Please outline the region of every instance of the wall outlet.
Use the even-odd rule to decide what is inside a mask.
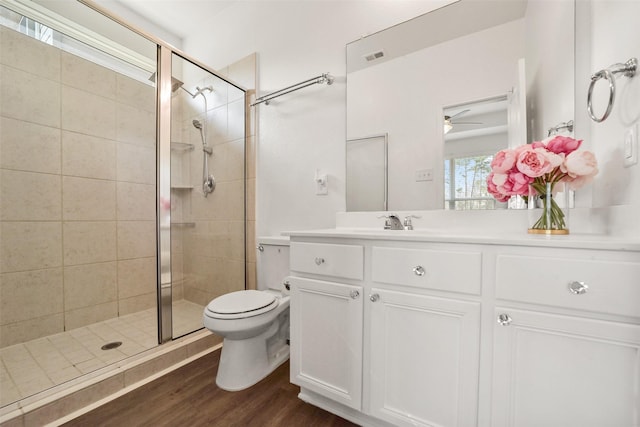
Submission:
[[[316,183],[316,195],[328,195],[328,178],[326,174],[322,174],[316,173],[315,179]]]
[[[433,181],[433,170],[431,169],[423,169],[421,170],[417,170],[415,173],[415,180],[416,182],[427,181]]]
[[[624,154],[624,166],[629,167],[634,165],[638,163],[638,126],[639,125],[635,124],[630,127],[626,129],[624,137],[623,156]]]

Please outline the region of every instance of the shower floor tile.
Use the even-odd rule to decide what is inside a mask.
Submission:
[[[155,307],[141,312],[134,313],[83,327],[0,349],[0,407],[16,401],[119,361],[148,349],[157,346],[157,311]],[[173,336],[177,337],[202,327],[202,315],[204,307],[181,299],[173,304]],[[123,342],[121,346],[108,350],[101,350],[102,345],[115,341]]]

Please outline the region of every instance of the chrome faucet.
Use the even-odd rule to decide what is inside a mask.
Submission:
[[[398,216],[394,214],[389,214],[391,215],[383,215],[377,218],[385,218],[384,229],[387,230],[402,230],[405,228],[404,227]]]
[[[422,218],[419,216],[413,215],[409,215],[404,217],[403,228],[406,230],[413,230],[412,218]]]

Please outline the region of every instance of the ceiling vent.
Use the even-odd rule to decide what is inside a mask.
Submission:
[[[364,56],[367,61],[373,61],[383,57],[384,55],[384,51],[382,50],[368,54]]]

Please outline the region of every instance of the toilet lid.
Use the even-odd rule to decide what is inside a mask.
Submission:
[[[206,312],[209,316],[219,318],[238,318],[255,316],[271,310],[278,304],[275,296],[269,293],[255,290],[245,290],[243,291],[238,291],[223,295],[214,299],[207,305]]]

